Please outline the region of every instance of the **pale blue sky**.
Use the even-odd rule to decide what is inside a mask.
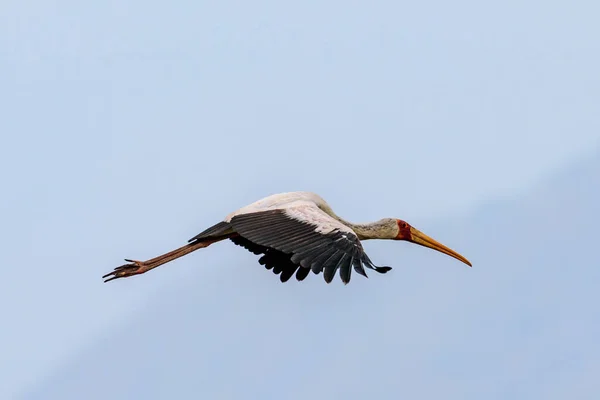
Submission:
[[[596,306],[600,298],[596,285],[600,276],[596,229],[600,221],[599,205],[600,151],[593,158],[580,161],[515,198],[475,208],[469,215],[440,222],[420,224],[421,228],[448,240],[468,253],[476,266],[471,270],[428,250],[392,243],[367,243],[368,251],[396,268],[384,277],[375,275],[368,280],[355,278],[346,288],[339,281],[327,287],[319,278],[283,285],[254,263],[255,257],[245,252],[208,251],[189,263],[184,276],[163,286],[123,323],[107,327],[103,334],[40,382],[27,388],[25,399],[128,399],[132,398],[307,399],[421,398],[426,399],[597,399],[600,389],[600,349],[597,345],[600,324]],[[195,268],[198,262],[212,268]]]
[[[0,4],[0,87],[1,177],[8,195],[2,196],[0,239],[4,245],[0,306],[5,326],[1,331],[0,398],[20,391],[54,372],[88,345],[144,308],[163,288],[192,276],[197,290],[231,284],[232,270],[211,266],[219,260],[243,260],[256,276],[252,282],[272,281],[250,256],[229,256],[230,246],[220,246],[143,277],[108,286],[99,277],[126,257],[146,258],[179,245],[232,210],[270,193],[292,190],[316,190],[347,220],[366,221],[388,216],[400,217],[420,226],[455,215],[469,215],[480,203],[525,192],[530,185],[569,162],[591,152],[599,144],[600,50],[597,2],[509,1],[492,5],[474,1],[380,2],[310,1],[295,5],[276,1],[234,2],[78,2],[5,1]],[[439,263],[459,272],[462,266],[411,249],[374,245],[372,258],[387,260],[412,252],[427,266]],[[475,250],[466,238],[440,237],[450,245],[459,241],[467,256]],[[383,279],[369,279],[368,285],[394,291]],[[220,300],[217,290],[205,299],[207,307]],[[323,297],[335,302],[332,292]]]

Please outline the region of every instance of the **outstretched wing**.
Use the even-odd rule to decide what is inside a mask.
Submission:
[[[257,245],[266,247],[291,256],[290,261],[294,264],[317,273],[323,272],[325,281],[328,283],[332,281],[338,269],[343,282],[347,284],[350,280],[352,268],[361,275],[366,276],[364,266],[382,273],[387,272],[391,267],[378,267],[373,264],[366,254],[356,234],[350,229],[324,212],[315,205],[305,203],[293,207],[239,214],[233,216],[229,222],[234,231],[247,240]],[[304,272],[300,275],[305,276]]]

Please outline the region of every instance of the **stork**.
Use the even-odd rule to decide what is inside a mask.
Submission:
[[[373,239],[404,240],[436,250],[463,262],[470,267],[471,263],[463,256],[419,231],[403,220],[392,218],[385,218],[372,223],[362,224],[351,223],[336,215],[328,204],[317,194],[310,192],[287,192],[268,196],[229,214],[224,219],[190,239],[186,245],[146,261],[125,259],[128,263],[120,266],[102,277],[107,281],[141,274],[211,244],[227,239],[260,257],[259,263],[280,276],[281,282],[286,282],[295,274],[297,281],[303,281],[311,271],[315,274],[323,273],[325,282],[330,283],[338,270],[343,284],[349,283],[352,269],[367,278],[365,268],[384,274],[392,267],[374,265],[363,249],[361,241]]]

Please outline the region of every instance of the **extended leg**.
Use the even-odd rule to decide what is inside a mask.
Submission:
[[[172,251],[145,261],[139,261],[127,259],[124,260],[130,263],[119,266],[111,272],[103,276],[104,282],[108,282],[115,279],[127,277],[144,273],[161,265],[176,259],[201,248],[205,248],[213,243],[217,242],[226,238],[226,236],[214,239],[207,239],[188,244]]]

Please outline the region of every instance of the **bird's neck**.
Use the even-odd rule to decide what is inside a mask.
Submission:
[[[371,223],[353,223],[342,218],[335,214],[331,208],[327,208],[329,209],[324,209],[329,215],[354,231],[360,240],[375,239],[388,239],[389,234],[385,226],[380,221]]]
[[[377,239],[389,239],[388,234],[384,227],[377,222],[360,224],[344,221],[343,223],[352,229],[356,234],[360,240]]]

